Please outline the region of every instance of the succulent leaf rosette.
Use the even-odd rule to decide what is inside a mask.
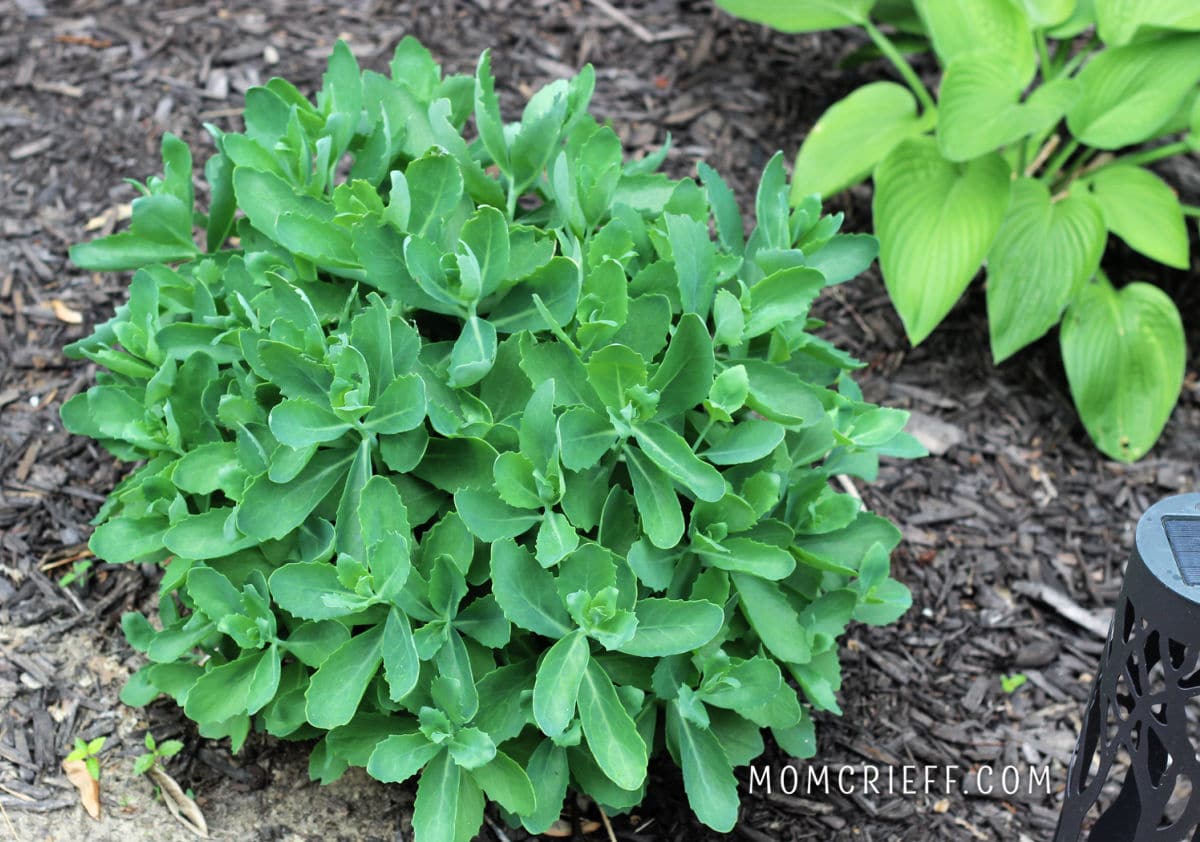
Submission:
[[[537,91],[516,123],[502,121],[487,54],[473,76],[444,75],[424,47],[404,39],[387,75],[361,70],[345,44],[336,47],[315,104],[281,78],[247,92],[244,133],[210,130],[218,151],[207,161],[208,213],[196,211],[189,148],[170,134],[163,141],[164,174],[140,186],[129,230],[72,249],[74,262],[93,270],[135,270],[125,305],[68,353],[98,363],[97,384],[62,407],[65,425],[136,465],[98,513],[91,549],[108,562],[163,562],[158,627],[136,612],[122,618],[127,639],[149,659],[123,690],[127,704],[172,696],[208,737],[230,737],[236,751],[252,728],[284,739],[313,740],[311,776],[328,783],[353,764],[390,783],[421,775],[413,820],[419,842],[470,840],[490,799],[510,822],[540,833],[557,820],[569,786],[616,814],[642,801],[650,757],[663,752],[679,765],[695,813],[712,828],[731,829],[739,806],[734,770],[764,751],[763,730],[796,757],[815,753],[812,709],[838,712],[838,640],[850,622],[891,623],[911,605],[909,591],[888,574],[899,531],[829,482],[838,474],[873,480],[881,456],[919,456],[903,412],[868,404],[849,375],[862,364],[817,335],[808,309],[823,288],[858,275],[877,254],[874,239],[843,233],[814,197],[791,210],[780,156],[765,167],[750,238],[730,188],[703,164],[697,181],[658,173],[668,150],[627,162],[617,133],[588,116],[592,69]]]

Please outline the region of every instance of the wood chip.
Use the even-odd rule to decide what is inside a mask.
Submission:
[[[75,310],[63,302],[59,299],[51,299],[49,304],[54,313],[55,317],[62,322],[75,325],[83,323],[83,317],[81,313]]]
[[[1062,616],[1103,640],[1107,640],[1113,611],[1093,612],[1084,609],[1063,592],[1043,583],[1027,581],[1013,582],[1011,587],[1015,591],[1043,602]]]

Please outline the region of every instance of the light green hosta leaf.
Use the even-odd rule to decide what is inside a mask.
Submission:
[[[1145,168],[1127,165],[1100,168],[1088,181],[1108,228],[1135,250],[1161,263],[1180,269],[1189,268],[1189,238],[1181,205],[1174,191],[1159,177]]]
[[[738,782],[733,773],[732,766],[719,741],[708,729],[702,728],[680,714],[677,702],[668,705],[666,719],[669,740],[676,746],[683,772],[685,790],[692,809],[703,823],[722,833],[729,833],[736,824],[740,800]]]
[[[940,92],[937,136],[940,152],[952,161],[968,161],[1032,134],[1037,134],[1055,125],[1079,95],[1079,86],[1073,79],[1060,79],[1038,87],[1025,103],[1019,102],[1024,85],[1006,55],[989,52],[973,52],[965,55],[950,63],[944,74]]]
[[[1176,35],[1107,49],[1090,61],[1077,76],[1082,94],[1066,114],[1071,133],[1084,144],[1102,149],[1114,149],[1139,143],[1153,137],[1174,114],[1200,79],[1200,35]]]
[[[1155,444],[1179,396],[1186,365],[1186,342],[1179,314],[1172,300],[1158,288],[1144,283],[1132,283],[1117,291],[1103,281],[1086,286],[1068,309],[1061,332],[1062,353],[1072,396],[1089,435],[1103,453],[1119,461],[1131,462],[1141,458]]]
[[[881,246],[880,261],[887,289],[914,345],[923,341],[944,318],[979,269],[999,229],[1009,202],[1010,170],[1001,157],[994,153],[962,165],[943,160],[933,139],[905,140],[886,157],[877,170],[873,210]]]
[[[944,67],[962,56],[978,50],[982,47],[1005,58],[1024,87],[1033,77],[1037,65],[1031,26],[1020,0],[980,0],[967,4],[954,0],[916,0],[915,4],[930,36],[935,50]]]
[[[896,83],[883,81],[864,85],[832,106],[822,115],[806,137],[796,158],[790,199],[794,205],[813,192],[824,197],[831,196],[869,177],[878,163],[899,141],[922,133],[932,125],[934,115],[918,116],[916,100],[908,89]]]
[[[1077,6],[1077,0],[1023,0],[1024,7],[1032,24],[1040,29],[1057,26],[1068,20]]]
[[[579,688],[590,660],[589,640],[582,631],[575,631],[555,643],[546,653],[538,668],[533,697],[533,710],[536,723],[546,736],[557,737],[567,730],[574,717]]]
[[[641,786],[646,776],[648,757],[646,745],[620,700],[609,676],[595,660],[590,660],[579,689],[578,706],[583,733],[596,763],[608,778],[624,790],[634,790]]]
[[[1153,33],[1161,29],[1170,29],[1194,31],[1200,30],[1200,8],[1191,0],[1094,0],[1099,33],[1106,44],[1115,46],[1125,44],[1137,37]]]
[[[1059,321],[1063,311],[1075,293],[1095,272],[1099,265],[1107,238],[1104,221],[1096,202],[1086,195],[1074,195],[1052,202],[1048,187],[1035,179],[1022,178],[1014,183],[1011,204],[988,258],[987,300],[992,356],[998,364],[1043,335]]]
[[[732,14],[758,23],[762,23],[783,32],[800,33],[840,28],[865,23],[875,0],[772,0],[716,0],[719,6]]]

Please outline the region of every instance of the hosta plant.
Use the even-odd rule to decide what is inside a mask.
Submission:
[[[122,618],[129,641],[149,659],[123,690],[128,704],[170,695],[207,735],[241,745],[252,728],[286,739],[314,740],[310,774],[328,782],[354,764],[385,783],[420,776],[413,819],[419,842],[468,840],[480,826],[486,798],[533,833],[556,821],[569,787],[620,813],[642,800],[650,756],[664,752],[679,766],[695,813],[713,828],[732,828],[739,803],[733,770],[763,752],[763,728],[794,756],[814,754],[812,709],[838,712],[838,640],[850,622],[891,623],[910,606],[910,593],[888,574],[899,531],[829,482],[837,474],[873,479],[880,455],[918,455],[903,412],[866,403],[849,374],[861,364],[816,335],[808,308],[824,287],[858,274],[876,255],[871,238],[837,233],[841,219],[821,215],[815,199],[791,210],[781,158],[766,167],[749,239],[730,189],[703,164],[700,183],[656,173],[666,152],[628,163],[616,134],[587,115],[593,72],[543,87],[515,123],[502,121],[486,54],[474,76],[443,76],[427,51],[408,38],[397,47],[389,76],[360,69],[345,44],[336,47],[315,104],[280,78],[247,92],[244,133],[211,131],[218,150],[204,168],[211,196],[207,213],[195,211],[189,148],[169,135],[163,142],[164,175],[143,185],[128,231],[74,248],[74,261],[93,270],[135,270],[126,305],[68,352],[101,365],[97,384],[62,407],[66,425],[137,465],[102,507],[90,546],[101,559],[164,564],[157,623],[135,612]]]
[[[992,356],[999,364],[1061,323],[1061,351],[1073,398],[1089,435],[1103,453],[1126,462],[1141,458],[1156,442],[1180,394],[1187,350],[1180,316],[1170,297],[1153,285],[1134,281],[1116,289],[1100,267],[1110,233],[1139,253],[1177,270],[1191,267],[1186,216],[1200,216],[1200,208],[1182,206],[1172,188],[1145,165],[1200,149],[1200,7],[1192,0],[856,0],[837,4],[822,0],[716,0],[729,11],[791,33],[860,26],[907,84],[876,80],[828,108],[802,145],[796,162],[792,199],[799,202],[812,191],[828,196],[874,175],[874,215],[884,281],[912,342],[920,343],[935,329],[983,266]],[[933,50],[941,73],[936,102],[901,50]]]

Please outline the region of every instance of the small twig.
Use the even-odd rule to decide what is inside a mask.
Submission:
[[[1034,159],[1026,168],[1024,174],[1027,177],[1031,177],[1035,174],[1057,149],[1061,142],[1060,136],[1055,133],[1043,146]]]
[[[596,806],[599,812],[610,842],[618,842],[610,820],[602,806],[597,801]]]
[[[606,0],[590,0],[588,1],[613,20],[627,29],[641,41],[648,44],[656,42],[655,35],[628,15],[628,14],[613,6]]]
[[[510,838],[503,831],[490,817],[485,814],[484,819],[497,838],[498,842],[511,842]]]
[[[16,842],[20,842],[20,837],[15,828],[3,804],[0,802],[0,813],[12,837]]]
[[[862,498],[860,493],[848,475],[844,474],[839,474],[835,478],[845,492],[862,503]]]

